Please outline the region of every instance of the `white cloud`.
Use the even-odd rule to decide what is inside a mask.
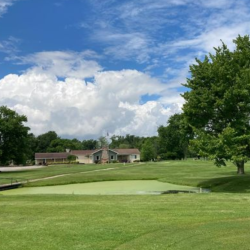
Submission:
[[[0,0],[0,16],[1,18],[3,14],[6,13],[7,9],[12,5],[13,5],[14,2],[18,0]]]
[[[38,74],[43,73],[54,75],[58,77],[62,77],[64,78],[68,77],[83,78],[92,77],[94,74],[102,69],[95,60],[86,60],[89,58],[95,58],[98,56],[92,51],[86,51],[78,53],[79,52],[65,51],[47,51],[43,52],[36,53],[23,57],[15,57],[10,59],[18,60],[22,64],[28,64],[35,65],[31,68],[27,70]]]
[[[134,118],[127,124],[123,124],[126,126],[117,127],[114,134],[127,134],[133,131],[132,135],[133,134],[144,136],[152,135],[156,135],[157,128],[161,125],[166,125],[168,118],[172,115],[176,113],[180,113],[183,101],[179,98],[181,102],[179,103],[175,102],[176,98],[171,100],[175,101],[170,103],[170,98],[168,101],[169,105],[166,108],[162,102],[158,101],[150,101],[142,105],[134,104],[134,105],[127,103],[120,103],[120,107],[132,112],[134,114]]]
[[[84,28],[91,27],[91,38],[102,46],[104,54],[117,60],[126,60],[135,61],[141,64],[146,64],[145,69],[149,70],[152,65],[154,65],[154,71],[157,68],[169,67],[169,60],[173,60],[178,57],[182,50],[190,56],[189,61],[193,58],[201,56],[208,52],[213,51],[213,47],[221,45],[220,39],[232,47],[232,40],[239,34],[244,35],[249,33],[250,22],[249,7],[246,1],[224,0],[199,0],[195,1],[187,0],[157,0],[159,1],[147,0],[138,1],[130,0],[120,3],[118,0],[106,1],[100,4],[100,1],[90,0],[97,10],[98,16],[94,16],[89,23],[85,19]],[[156,65],[153,61],[161,61],[161,64]]]
[[[14,53],[18,52],[17,45],[19,43],[19,39],[18,39],[14,37],[10,37],[6,40],[0,41],[0,52],[11,55],[16,54]]]
[[[82,138],[100,136],[105,129],[111,133],[134,134],[145,136],[156,134],[157,128],[160,124],[165,124],[169,116],[180,110],[181,102],[176,106],[176,99],[169,101],[153,101],[140,105],[141,96],[163,93],[168,94],[167,86],[161,83],[156,79],[136,70],[108,71],[100,71],[101,67],[96,62],[83,59],[85,63],[79,62],[80,67],[76,71],[72,56],[72,52],[68,53],[64,52],[45,52],[23,58],[23,62],[36,62],[36,58],[43,59],[36,66],[29,69],[21,75],[11,74],[6,76],[0,80],[0,105],[6,105],[21,114],[25,114],[28,118],[28,124],[33,132],[37,135],[54,129],[59,135]],[[93,78],[92,82],[82,79],[87,76]],[[65,77],[63,81],[58,80],[57,75]],[[168,93],[172,96],[179,93],[172,91]],[[73,53],[77,62],[80,58]],[[49,54],[52,59],[48,60]],[[48,64],[48,67],[42,67]]]

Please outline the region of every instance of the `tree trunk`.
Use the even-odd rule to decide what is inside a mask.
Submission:
[[[245,174],[244,167],[244,161],[239,161],[241,162],[236,162],[237,168],[237,174],[241,175]]]

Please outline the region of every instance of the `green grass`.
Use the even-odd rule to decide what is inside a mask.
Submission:
[[[249,235],[250,221],[250,196],[245,194],[187,194],[152,196],[88,196],[66,195],[16,196],[0,196],[0,223],[1,227],[0,234],[0,250],[7,250],[11,249],[20,250],[69,250],[85,249],[96,250],[108,250],[112,249],[121,250],[151,250],[155,249],[184,250],[194,249],[201,250],[214,249],[218,250],[249,249],[250,241]]]
[[[75,165],[57,165],[53,166],[53,165],[42,168],[30,170],[24,170],[16,171],[4,172],[0,173],[0,185],[3,184],[9,183],[11,181],[7,178],[12,178],[15,180],[19,180],[17,181],[24,179],[30,180],[31,179],[37,179],[54,176],[56,175],[67,174],[71,174],[89,171],[97,170],[101,169],[117,167],[117,166],[113,165],[89,164],[87,165],[77,164]]]
[[[19,173],[25,178],[40,178],[44,176],[50,176],[54,174],[65,173],[72,173],[71,175],[29,183],[25,186],[46,186],[70,184],[81,183],[106,181],[129,180],[158,180],[162,182],[166,182],[179,185],[184,185],[198,187],[208,188],[215,192],[250,192],[250,164],[246,164],[246,175],[242,176],[237,176],[236,171],[236,167],[230,162],[227,167],[218,168],[210,161],[198,161],[188,160],[186,161],[175,161],[140,164],[129,164],[125,166],[122,164],[98,165],[89,165],[68,167],[56,166],[25,173]],[[117,168],[115,170],[84,173],[79,173],[81,172],[90,171],[99,168],[108,168],[111,167]],[[1,177],[5,176],[5,173],[1,173]],[[7,174],[11,176],[11,172]]]
[[[250,197],[248,193],[250,189],[250,175],[236,176],[236,168],[231,164],[225,168],[217,168],[210,162],[188,160],[190,161],[175,161],[122,166],[118,164],[107,165],[61,166],[50,167],[33,171],[28,171],[16,173],[1,173],[1,177],[17,175],[21,178],[33,179],[62,174],[71,174],[62,177],[30,183],[30,186],[46,186],[61,184],[78,183],[115,180],[157,180],[182,185],[210,187],[213,192],[208,194],[145,195],[141,196],[129,195],[104,196],[60,195],[30,195],[10,196],[0,195],[0,250],[7,250],[11,249],[20,250],[76,250],[80,249],[101,250],[158,250],[228,250],[249,249],[250,241],[249,235],[250,221]],[[84,173],[79,173],[107,167],[115,167],[115,170]],[[246,172],[250,173],[249,163],[246,167]]]

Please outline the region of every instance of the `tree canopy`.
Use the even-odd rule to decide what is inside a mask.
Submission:
[[[163,159],[183,159],[187,156],[188,146],[188,142],[190,138],[191,134],[188,130],[183,117],[183,114],[175,114],[169,118],[167,126],[161,126],[158,128],[159,144],[159,154],[162,160]]]
[[[52,141],[57,139],[59,138],[55,131],[49,131],[49,132],[42,134],[37,137],[37,145],[36,152],[38,152],[42,153],[47,152],[50,145]]]
[[[191,90],[182,94],[186,102],[183,108],[185,118],[188,124],[190,124],[194,130],[196,138],[192,143],[195,148],[203,155],[213,158],[217,166],[225,165],[227,160],[233,161],[238,168],[238,174],[244,174],[244,164],[248,159],[250,155],[250,59],[250,43],[249,36],[239,36],[233,41],[235,44],[235,49],[231,52],[223,42],[221,47],[215,48],[215,54],[209,54],[203,61],[196,59],[196,64],[190,66],[191,76],[184,85]]]
[[[127,134],[126,136],[114,135],[111,138],[110,148],[137,148],[141,149],[142,145],[146,139],[146,138],[133,135]]]
[[[27,144],[29,140],[28,135],[29,128],[24,125],[27,120],[26,116],[17,114],[16,112],[10,109],[5,106],[1,106],[0,109],[0,163],[5,164],[12,161],[18,164],[23,164],[26,160],[26,154],[28,150]]]
[[[82,149],[85,150],[93,150],[97,148],[98,142],[99,141],[92,139],[88,139],[90,140],[83,140],[82,143]]]
[[[141,158],[143,161],[147,161],[154,160],[157,158],[158,144],[158,137],[150,137],[152,138],[147,138],[145,142],[143,144],[141,150]]]

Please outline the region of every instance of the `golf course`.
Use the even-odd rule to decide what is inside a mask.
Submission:
[[[29,170],[1,173],[1,184],[7,182],[8,177],[27,181],[19,188],[0,192],[0,250],[15,249],[40,249],[89,249],[93,250],[124,249],[227,249],[249,249],[250,241],[249,237],[250,219],[250,165],[246,163],[246,175],[237,177],[235,166],[230,162],[227,167],[217,168],[211,161],[192,160],[176,161],[124,164],[61,165]],[[176,193],[168,193],[169,190],[181,191]]]

